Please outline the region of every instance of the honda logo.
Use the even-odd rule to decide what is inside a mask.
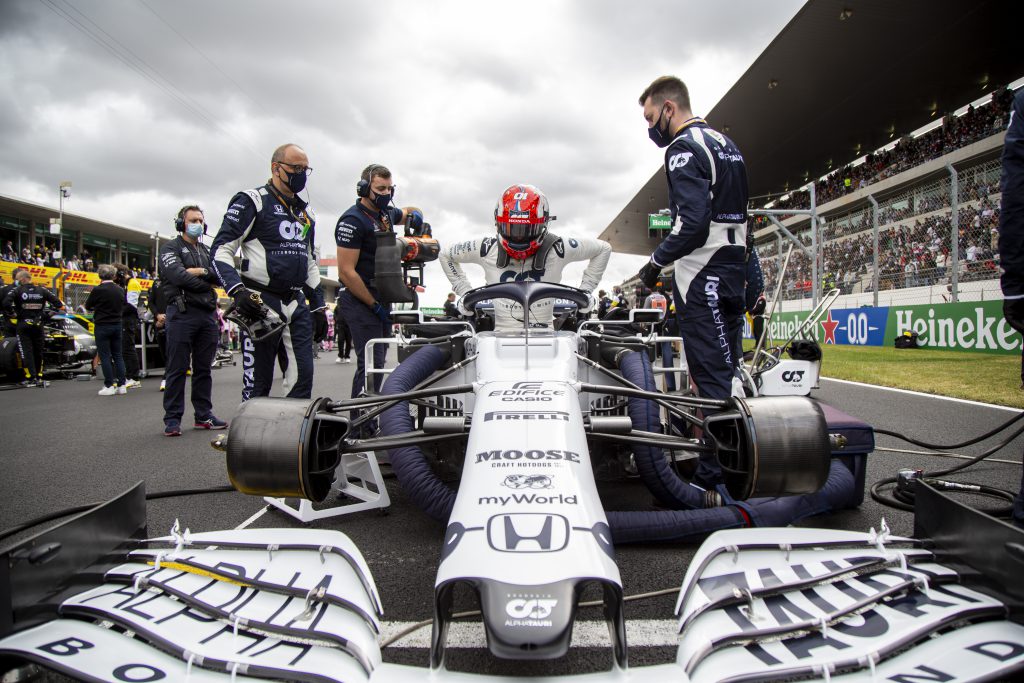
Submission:
[[[541,513],[509,513],[493,516],[489,519],[487,527],[488,542],[492,549],[502,552],[534,553],[539,552],[555,552],[563,550],[568,544],[570,529],[568,519],[561,515]]]

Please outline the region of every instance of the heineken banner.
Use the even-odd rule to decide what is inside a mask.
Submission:
[[[872,346],[892,346],[895,338],[907,331],[918,333],[919,343],[925,348],[1012,354],[1020,353],[1022,345],[1021,335],[1008,326],[1002,316],[1002,300],[993,301],[848,309],[833,309],[815,326],[814,335],[822,345],[834,344]],[[776,339],[789,339],[807,318],[807,312],[776,313],[771,326],[770,335]]]

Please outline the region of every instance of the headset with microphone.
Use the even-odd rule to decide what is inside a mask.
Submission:
[[[371,164],[365,171],[367,178],[358,180],[356,188],[358,198],[368,198],[371,190],[370,185],[375,171],[385,168],[377,164]],[[392,202],[397,188],[393,186],[391,188]]]
[[[205,214],[199,206],[189,205],[180,209],[174,221],[176,232],[184,232],[185,228],[184,215],[191,210],[200,212],[204,216],[203,227],[203,234],[207,235],[208,226],[205,220]]]

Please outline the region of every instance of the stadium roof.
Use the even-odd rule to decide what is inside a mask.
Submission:
[[[1020,52],[1017,22],[1011,18],[1013,4],[994,0],[809,0],[706,117],[710,125],[732,137],[745,156],[752,197],[795,188],[848,162],[863,153],[870,152],[1024,75],[1024,53]],[[666,206],[667,185],[660,167],[600,236],[622,253],[649,254],[660,240],[648,237],[647,215]]]

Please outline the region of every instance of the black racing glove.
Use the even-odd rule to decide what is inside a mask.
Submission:
[[[1004,299],[1003,306],[1003,312],[1006,322],[1015,330],[1024,334],[1024,298],[1018,298],[1014,299]]]
[[[249,289],[243,286],[236,290],[232,295],[237,309],[245,317],[258,320],[266,317],[267,311],[258,292]]]
[[[313,323],[314,337],[313,341],[318,344],[323,341],[327,337],[328,323],[326,313],[324,309],[318,309],[311,312]]]
[[[662,268],[653,263],[653,261],[649,261],[639,272],[637,278],[649,289],[653,289],[659,278]]]
[[[758,316],[764,314],[766,307],[766,299],[763,295],[759,296],[754,304],[748,312],[753,316]]]

